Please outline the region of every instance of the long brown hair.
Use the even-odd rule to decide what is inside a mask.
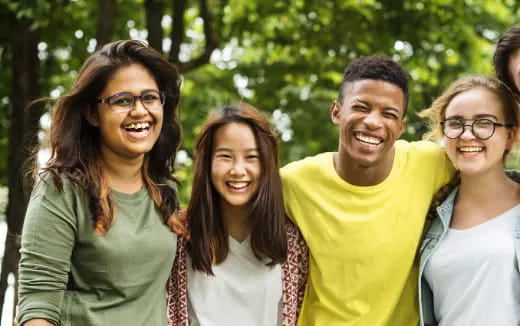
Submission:
[[[51,156],[42,173],[50,173],[54,184],[61,190],[63,186],[62,177],[69,178],[87,192],[95,230],[104,235],[111,226],[115,212],[115,207],[110,195],[110,189],[103,174],[99,149],[100,134],[98,129],[87,122],[86,118],[87,110],[93,110],[91,101],[99,96],[114,73],[122,67],[137,63],[145,67],[154,78],[160,90],[168,94],[163,109],[164,114],[163,123],[159,137],[151,151],[146,154],[142,168],[144,183],[165,220],[171,215],[178,205],[177,195],[171,186],[177,181],[173,176],[175,157],[180,142],[181,134],[178,107],[180,92],[180,77],[177,69],[160,54],[142,42],[131,40],[123,40],[107,44],[87,59],[68,93],[58,99],[54,107],[50,134]]]
[[[254,198],[249,218],[249,222],[252,227],[251,236],[251,245],[254,255],[260,260],[266,258],[270,260],[266,265],[271,266],[285,261],[287,256],[287,242],[284,230],[285,220],[281,179],[279,173],[279,167],[277,139],[273,129],[265,117],[255,108],[247,104],[240,103],[218,109],[211,114],[208,120],[203,126],[195,145],[196,153],[194,175],[191,198],[187,213],[188,227],[191,238],[187,247],[194,269],[213,275],[211,265],[222,263],[226,258],[229,250],[228,235],[221,216],[219,204],[219,196],[211,182],[211,166],[214,136],[216,131],[225,124],[234,123],[244,123],[250,127],[255,137],[260,156],[261,172],[260,183],[258,192]]]

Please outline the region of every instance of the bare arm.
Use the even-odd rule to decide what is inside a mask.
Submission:
[[[31,319],[23,324],[22,326],[55,326],[54,324],[44,319]]]

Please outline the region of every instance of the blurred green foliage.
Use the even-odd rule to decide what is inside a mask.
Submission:
[[[204,119],[213,108],[237,101],[249,102],[269,114],[280,135],[282,164],[323,151],[334,151],[337,147],[337,130],[329,120],[330,101],[336,99],[344,68],[350,61],[363,55],[382,54],[391,56],[402,63],[411,75],[408,126],[402,138],[410,140],[420,139],[426,128],[414,113],[425,108],[454,80],[464,74],[479,73],[492,74],[491,61],[495,43],[500,35],[520,18],[519,4],[513,0],[320,0],[228,0],[208,0],[210,10],[222,19],[214,22],[222,46],[213,53],[210,63],[183,76],[181,111],[184,134],[183,146],[177,177],[184,183],[180,190],[183,203],[188,201],[194,139]],[[104,18],[97,8],[97,1],[77,0],[36,0],[14,1],[0,0],[0,11],[9,11],[34,18],[41,31],[40,52],[42,96],[56,96],[66,92],[84,60],[96,48],[95,33],[97,21]],[[146,38],[144,0],[119,0],[113,39]],[[3,77],[0,83],[0,154],[6,158],[8,118],[10,107],[9,91],[10,85],[9,55],[7,37],[10,27],[0,21],[0,72]],[[203,24],[198,11],[198,2],[189,0],[186,15],[185,42],[181,48],[181,60],[186,61],[200,53],[204,41]],[[165,13],[162,22],[165,35],[170,35],[172,1],[164,1]],[[6,165],[0,159],[0,181],[5,185]],[[167,51],[171,40],[165,37],[162,50]],[[520,167],[520,160],[512,159],[511,167]]]

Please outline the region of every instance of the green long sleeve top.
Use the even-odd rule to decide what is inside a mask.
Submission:
[[[48,177],[46,181],[40,181],[33,190],[27,212],[22,237],[21,259],[19,269],[19,321],[21,325],[31,319],[42,318],[60,326],[97,326],[106,325],[115,326],[166,325],[166,284],[174,259],[176,247],[176,237],[163,222],[162,217],[145,187],[133,194],[125,194],[112,190],[111,195],[117,207],[115,221],[104,237],[95,232],[86,194],[70,180],[64,179],[63,191],[59,192]]]

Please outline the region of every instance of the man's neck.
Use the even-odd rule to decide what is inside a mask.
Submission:
[[[385,160],[370,166],[364,166],[359,164],[346,155],[344,155],[340,152],[334,153],[334,166],[337,173],[342,179],[350,184],[357,186],[371,186],[379,184],[385,180],[389,176],[393,166],[395,151],[395,147]]]

